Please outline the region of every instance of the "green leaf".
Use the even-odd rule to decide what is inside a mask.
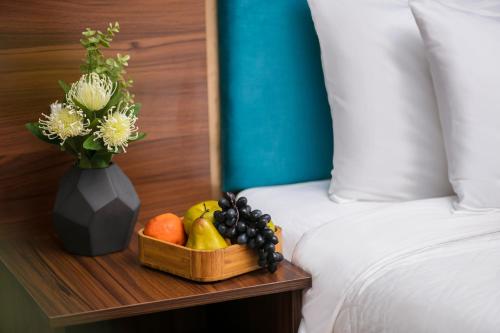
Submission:
[[[111,47],[110,46],[110,43],[107,41],[103,39],[100,39],[99,43],[103,46],[107,48]]]
[[[146,136],[147,134],[143,132],[139,132],[137,136],[137,138],[131,139],[130,138],[129,142],[133,142],[143,140]]]
[[[90,160],[87,156],[83,155],[82,155],[79,160],[78,166],[81,168],[88,169],[92,168],[92,165]]]
[[[61,87],[65,94],[67,94],[69,91],[71,87],[62,80],[59,80],[58,83],[60,87]]]
[[[83,137],[77,136],[79,137],[73,137],[67,138],[63,146],[67,152],[73,155],[78,158],[82,155],[83,151],[82,147]]]
[[[39,126],[39,122],[34,122],[36,123],[29,123],[25,124],[25,127],[35,136],[41,140],[50,144],[60,144],[60,140],[56,139],[51,139],[44,135],[42,131]]]
[[[117,105],[120,101],[122,99],[122,95],[120,91],[119,87],[117,87],[114,93],[108,102],[108,103],[105,108],[107,110],[112,107]]]
[[[94,150],[98,151],[99,150],[105,149],[105,147],[101,144],[100,140],[93,140],[96,138],[92,135],[91,135],[87,137],[83,143],[83,148],[87,149],[88,150]]]
[[[135,103],[132,108],[131,110],[131,114],[137,117],[142,106],[142,104],[140,103]]]
[[[86,31],[82,32],[82,35],[86,37],[89,37],[93,36],[96,32],[96,31],[89,29],[91,28],[86,28]]]
[[[92,168],[104,168],[108,167],[110,163],[113,156],[113,154],[107,151],[97,151],[90,160]]]

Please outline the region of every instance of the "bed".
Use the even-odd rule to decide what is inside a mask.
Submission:
[[[313,275],[313,287],[304,294],[303,315],[300,332],[352,332],[499,332],[500,325],[500,214],[458,214],[452,212],[452,197],[446,197],[397,203],[378,203],[356,202],[345,204],[335,204],[327,198],[328,180],[291,185],[254,188],[243,192],[251,204],[271,214],[275,222],[284,228],[284,256]]]
[[[392,332],[396,333],[445,332],[500,332],[500,213],[480,215],[451,213],[452,197],[447,197],[395,203],[359,202],[337,204],[328,199],[329,176],[332,166],[332,126],[321,67],[318,43],[306,0],[243,0],[239,1],[219,1],[218,9],[219,25],[221,146],[222,190],[241,192],[252,206],[272,215],[274,221],[283,227],[285,257],[312,274],[314,286],[304,294],[300,333],[345,333]]]

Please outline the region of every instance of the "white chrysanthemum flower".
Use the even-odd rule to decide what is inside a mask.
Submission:
[[[88,129],[89,121],[85,119],[82,111],[77,109],[72,106],[56,102],[50,105],[51,111],[49,115],[43,114],[39,121],[40,126],[42,133],[50,139],[61,138],[61,145],[63,145],[66,139],[72,137],[88,134],[91,131]]]
[[[121,103],[116,107],[112,107],[99,123],[101,123],[97,126],[98,130],[94,134],[96,138],[101,138],[109,151],[117,153],[121,150],[126,153],[126,147],[128,147],[128,141],[137,139],[138,135],[138,128],[135,124],[138,118],[132,113],[133,109],[133,105],[129,105],[128,103]]]
[[[73,83],[67,95],[68,102],[75,104],[75,101],[86,108],[91,111],[97,111],[102,109],[106,106],[116,89],[116,85],[105,75],[100,75],[96,73],[91,73],[82,75],[78,82]]]

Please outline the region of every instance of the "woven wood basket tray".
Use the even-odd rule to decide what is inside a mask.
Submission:
[[[212,251],[198,250],[194,250],[186,247],[163,241],[144,235],[142,228],[138,233],[139,241],[139,260],[143,265],[179,276],[191,280],[203,282],[212,282],[226,279],[252,271],[256,270],[260,268],[257,263],[258,257],[256,251],[241,245],[231,245],[226,248]],[[280,242],[276,246],[276,251],[281,252],[282,237],[281,232],[281,228],[277,227],[276,234]]]

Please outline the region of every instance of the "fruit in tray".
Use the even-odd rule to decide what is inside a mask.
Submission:
[[[182,222],[180,218],[174,214],[170,213],[166,213],[157,216],[150,220],[146,225],[143,231],[145,235],[169,242],[181,245],[184,245],[186,241],[186,236],[184,232],[184,227]]]
[[[202,216],[213,224],[214,220],[213,214],[217,210],[221,210],[216,200],[208,200],[210,201],[205,201],[197,204],[188,209],[185,215],[183,220],[185,233],[189,235],[191,230],[191,226],[194,221]]]
[[[264,214],[258,209],[252,210],[245,197],[236,198],[232,192],[226,192],[218,202],[213,200],[202,202],[191,207],[186,213],[183,220],[173,214],[169,213],[160,215],[150,220],[144,229],[144,234],[161,240],[173,243],[197,250],[213,250],[222,249],[232,244],[246,245],[258,253],[258,266],[267,268],[269,272],[275,272],[279,263],[283,260],[283,255],[275,250],[279,240],[275,233],[276,229],[269,214]]]
[[[193,222],[191,228],[186,246],[193,249],[200,250],[214,250],[221,249],[227,247],[227,244],[223,237],[218,232],[213,223],[204,217],[200,217]]]
[[[222,209],[214,212],[215,226],[221,235],[230,239],[233,244],[247,245],[249,247],[256,250],[259,256],[259,266],[267,268],[270,273],[276,271],[278,263],[283,260],[283,255],[275,250],[275,246],[279,241],[275,233],[275,228],[271,221],[271,216],[268,214],[264,214],[259,210],[252,210],[245,197],[236,198],[234,194],[227,191],[217,203]]]

